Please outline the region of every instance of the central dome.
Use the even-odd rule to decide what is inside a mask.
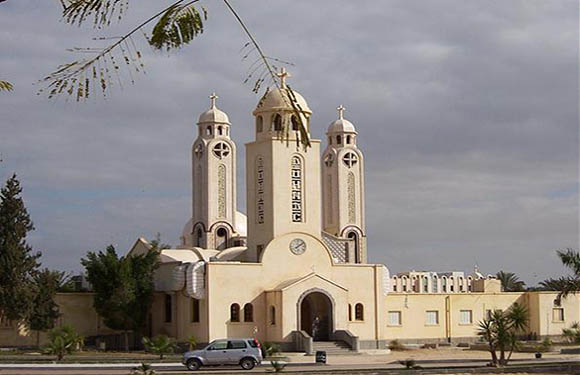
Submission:
[[[253,113],[255,115],[262,112],[271,111],[277,111],[282,110],[293,111],[292,100],[294,102],[298,110],[304,113],[312,114],[312,112],[303,96],[297,92],[284,87],[285,88],[277,88],[266,93],[261,99]]]

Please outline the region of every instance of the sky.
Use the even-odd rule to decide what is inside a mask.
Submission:
[[[311,126],[313,138],[323,138],[328,125],[337,118],[336,106],[345,105],[345,117],[357,127],[359,147],[365,155],[366,223],[369,261],[386,264],[392,273],[410,270],[471,271],[476,263],[486,275],[501,270],[514,272],[529,285],[565,273],[554,251],[579,245],[578,161],[579,157],[578,79],[579,9],[578,1],[496,0],[438,0],[284,1],[230,0],[267,55],[292,62],[290,84],[305,97],[313,112]],[[113,244],[124,254],[140,235],[151,240],[159,232],[163,241],[175,245],[191,213],[190,149],[196,135],[197,117],[210,106],[208,96],[213,90],[219,95],[218,106],[230,116],[232,137],[237,144],[238,209],[245,211],[244,145],[254,136],[252,112],[259,98],[244,81],[251,63],[240,51],[248,39],[220,0],[201,2],[209,11],[204,33],[183,49],[168,53],[151,51],[141,35],[135,40],[143,55],[146,73],[114,89],[108,98],[94,97],[84,103],[37,96],[37,81],[62,64],[78,58],[66,48],[103,45],[91,38],[119,36],[170,2],[131,0],[125,19],[109,28],[75,27],[62,22],[58,1],[8,0],[0,5],[0,78],[14,83],[14,92],[0,92],[0,182],[16,173],[22,184],[24,199],[36,228],[27,238],[35,250],[43,251],[42,266],[78,272],[82,256]]]

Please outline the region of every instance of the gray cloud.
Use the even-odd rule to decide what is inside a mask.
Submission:
[[[370,260],[385,263],[395,272],[410,269],[469,270],[477,261],[484,271],[513,270],[529,283],[563,272],[553,251],[558,247],[578,247],[578,3],[574,1],[378,1],[282,1],[266,3],[250,0],[234,4],[269,55],[293,61],[291,85],[305,96],[313,110],[313,137],[323,137],[326,127],[336,116],[336,105],[345,104],[348,117],[359,130],[359,144],[366,156],[367,224]],[[106,31],[73,28],[59,21],[58,2],[8,1],[0,7],[1,77],[16,84],[14,93],[0,93],[0,179],[4,180],[14,171],[20,175],[27,203],[37,228],[29,240],[43,252],[46,266],[79,270],[78,259],[88,251],[115,243],[124,252],[139,235],[150,237],[159,231],[166,240],[175,243],[190,212],[190,147],[194,138],[196,117],[208,106],[207,94],[215,90],[220,95],[219,106],[229,114],[238,148],[239,206],[245,207],[244,143],[253,137],[251,112],[258,99],[243,82],[250,62],[242,62],[240,49],[247,40],[221,2],[207,2],[210,14],[205,34],[186,48],[171,54],[153,53],[142,43],[147,73],[104,100],[94,99],[85,104],[51,102],[35,95],[35,81],[71,57],[64,48],[89,45],[93,35],[118,35],[162,5],[157,2],[133,5],[125,22]]]

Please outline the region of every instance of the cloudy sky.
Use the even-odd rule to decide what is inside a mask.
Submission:
[[[341,103],[348,109],[344,116],[355,124],[366,160],[367,231],[370,261],[386,263],[393,273],[411,269],[470,271],[476,262],[485,274],[503,270],[515,272],[529,284],[564,272],[554,252],[557,248],[578,247],[578,52],[579,8],[577,0],[539,1],[530,0],[346,1],[279,1],[231,0],[268,55],[293,61],[291,84],[304,95],[313,111],[312,136],[321,138]],[[198,115],[208,107],[207,95],[215,90],[220,97],[218,104],[232,120],[232,135],[238,145],[239,208],[245,211],[244,146],[253,136],[252,110],[259,99],[243,81],[249,67],[239,51],[248,40],[220,0],[203,1],[210,14],[204,34],[184,49],[171,54],[154,52],[139,38],[147,72],[105,100],[94,98],[83,104],[37,96],[35,82],[58,66],[75,58],[66,48],[94,46],[93,36],[118,36],[170,2],[166,1],[131,1],[128,15],[121,24],[105,30],[70,26],[61,21],[58,1],[8,0],[0,5],[0,78],[13,82],[15,91],[0,94],[0,181],[17,172],[24,188],[24,197],[37,229],[28,237],[34,248],[43,251],[43,265],[64,270],[80,270],[79,259],[90,250],[100,250],[112,242],[124,253],[139,236],[151,238],[159,231],[165,241],[174,244],[190,214],[190,151]]]

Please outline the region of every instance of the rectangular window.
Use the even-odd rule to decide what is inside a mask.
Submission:
[[[194,323],[198,323],[200,320],[200,309],[199,300],[194,298],[192,298],[191,303],[191,322]]]
[[[425,324],[428,325],[438,325],[439,323],[439,318],[438,311],[426,311],[425,320]]]
[[[172,321],[172,296],[168,294],[166,294],[165,297],[165,322],[167,323],[171,323]]]
[[[554,323],[555,322],[563,322],[565,317],[564,316],[564,309],[562,308],[553,308],[552,313]]]
[[[401,315],[401,311],[389,311],[388,314],[388,325],[393,326],[399,326],[402,324]]]
[[[472,310],[460,310],[460,324],[467,325],[474,323],[473,322],[472,317]]]

